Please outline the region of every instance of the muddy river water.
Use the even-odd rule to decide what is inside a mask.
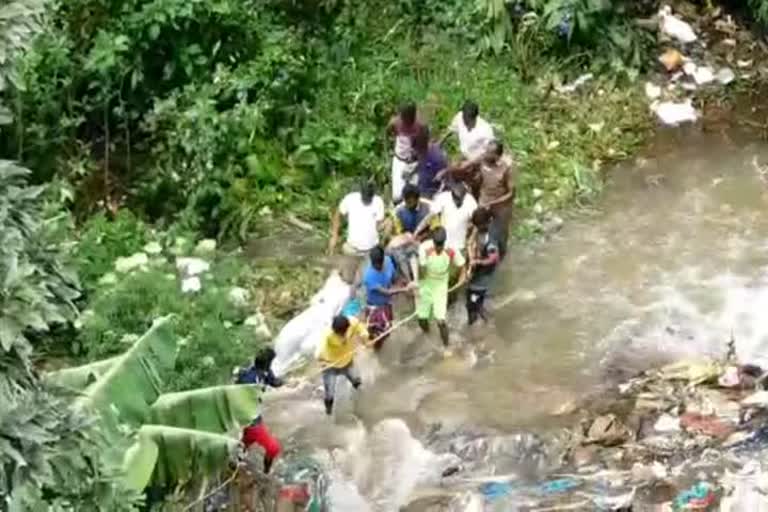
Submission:
[[[601,200],[589,211],[572,214],[558,233],[534,244],[513,248],[498,273],[491,303],[493,322],[470,333],[462,327],[466,319],[460,301],[453,313],[453,340],[459,347],[453,357],[444,360],[432,351],[439,338],[424,338],[410,325],[396,332],[380,359],[363,355],[359,362],[365,383],[357,397],[342,400],[333,419],[325,418],[317,382],[275,394],[268,400],[266,414],[278,434],[297,451],[311,451],[329,467],[334,512],[398,511],[423,489],[434,487],[441,471],[456,462],[456,456],[440,455],[430,436],[438,426],[444,431],[492,431],[501,435],[529,432],[542,433],[560,425],[559,412],[617,372],[625,373],[687,353],[722,355],[730,338],[734,338],[739,359],[768,366],[768,144],[693,131],[671,133],[644,156],[615,168]],[[492,474],[508,469],[492,456],[473,466],[473,475]]]

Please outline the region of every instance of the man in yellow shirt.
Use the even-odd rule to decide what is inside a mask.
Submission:
[[[361,339],[366,343],[370,337],[366,328],[359,320],[341,315],[337,315],[332,322],[332,327],[325,337],[319,350],[318,359],[327,366],[322,373],[325,396],[323,397],[327,416],[333,412],[334,394],[337,377],[342,375],[346,377],[355,389],[359,388],[361,381],[354,371],[353,361],[356,348]]]

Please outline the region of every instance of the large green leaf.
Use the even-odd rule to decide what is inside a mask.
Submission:
[[[138,433],[137,445],[126,452],[125,467],[130,468],[127,474],[129,479],[127,483],[132,489],[141,489],[150,483],[150,474],[152,482],[157,485],[182,485],[194,479],[199,479],[204,476],[213,475],[227,468],[240,442],[232,437],[202,431],[149,424],[142,426]]]
[[[93,383],[110,369],[116,362],[123,357],[121,355],[80,366],[60,369],[46,373],[43,378],[46,383],[79,391],[84,389]]]
[[[156,424],[193,429],[216,433],[223,433],[240,428],[249,422],[258,414],[260,387],[256,385],[227,385],[161,395],[151,407],[149,422]]]
[[[171,326],[170,317],[166,316],[155,321],[150,329],[124,354],[118,357],[111,368],[85,390],[82,396],[76,400],[76,406],[85,407],[98,411],[106,418],[112,418],[116,412],[119,420],[138,426],[147,418],[149,407],[160,395],[164,378],[173,368],[176,355],[176,339]]]

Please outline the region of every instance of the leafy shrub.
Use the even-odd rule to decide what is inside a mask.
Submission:
[[[147,228],[144,223],[128,210],[120,210],[113,220],[102,213],[92,216],[81,226],[75,253],[75,262],[77,266],[79,275],[86,289],[94,289],[99,278],[114,269],[114,263],[117,258],[128,256],[137,252],[147,243]]]
[[[231,287],[244,281],[246,269],[236,257],[226,257],[213,264],[211,273],[202,277],[202,291],[196,294],[183,294],[174,268],[165,261],[153,262],[147,270],[138,270],[120,277],[114,285],[105,284],[96,291],[81,319],[82,325],[74,350],[87,362],[115,355],[122,352],[135,341],[137,335],[148,329],[154,319],[169,314],[175,314],[176,332],[182,339],[174,374],[169,383],[169,389],[180,390],[221,384],[229,379],[232,368],[250,360],[263,340],[256,335],[254,328],[243,324],[248,311],[233,307],[228,296]]]
[[[748,0],[748,4],[752,11],[756,19],[761,22],[765,25],[768,25],[768,0]]]

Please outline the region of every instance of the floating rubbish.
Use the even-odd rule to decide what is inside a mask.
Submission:
[[[672,416],[668,414],[665,414],[660,416],[654,425],[654,431],[661,433],[666,433],[679,432],[681,429],[680,423],[680,419]]]
[[[717,73],[715,77],[718,82],[724,85],[728,85],[730,83],[735,80],[736,76],[734,72],[729,68],[721,68]]]
[[[593,79],[593,73],[588,73],[578,77],[578,78],[569,84],[557,87],[556,91],[563,93],[571,93],[576,91],[580,87],[589,81]]]
[[[348,317],[356,317],[362,312],[362,307],[360,301],[356,298],[351,298],[345,305],[340,313]]]
[[[681,68],[685,62],[685,58],[681,52],[675,49],[667,49],[658,59],[662,64],[665,68],[667,72],[673,72]]]
[[[760,467],[759,463],[752,461],[736,474],[726,470],[722,483],[724,490],[724,494],[720,504],[720,512],[739,512],[746,511],[763,512],[768,510],[768,498],[762,490],[765,483],[765,478]]]
[[[713,504],[716,498],[711,485],[705,482],[700,482],[677,496],[673,504],[673,510],[677,511],[694,510],[703,510]]]
[[[564,478],[545,482],[538,487],[538,491],[542,494],[554,494],[566,492],[579,487],[581,485],[579,481],[569,478]]]
[[[768,407],[768,391],[759,391],[743,399],[741,402],[742,405],[754,407]]]
[[[507,482],[489,482],[481,486],[480,490],[487,501],[492,502],[512,494],[512,485]]]
[[[605,446],[612,446],[620,444],[629,438],[630,434],[627,428],[612,414],[607,414],[596,418],[590,427],[587,434],[588,438],[588,442],[599,444]]]
[[[201,282],[198,276],[193,276],[183,279],[181,283],[181,291],[184,293],[193,293],[197,292],[201,290]]]
[[[742,69],[752,67],[754,62],[753,60],[738,60],[737,62],[737,66]]]
[[[715,80],[715,75],[711,67],[703,66],[697,66],[693,74],[693,78],[698,85],[702,85],[710,83]]]
[[[663,367],[660,371],[660,377],[665,380],[682,380],[687,381],[693,385],[703,384],[710,381],[713,381],[719,377],[721,373],[721,365],[713,360],[683,360]],[[689,99],[688,104],[691,104]]]
[[[654,100],[660,97],[662,92],[661,87],[650,82],[645,82],[645,94],[650,100]]]
[[[655,113],[662,123],[671,126],[676,126],[683,123],[692,122],[697,122],[698,116],[689,99],[684,102],[680,103],[668,102],[656,102],[651,105],[651,110]]]
[[[598,496],[593,498],[594,504],[601,510],[606,510],[613,511],[630,509],[635,496],[636,489],[634,487],[630,492],[615,496]]]
[[[685,413],[680,418],[681,425],[689,432],[725,439],[732,434],[735,429],[716,416],[706,416],[696,413]]]
[[[719,377],[718,382],[719,386],[726,388],[734,388],[739,386],[741,381],[738,367],[734,366],[731,366],[726,368],[725,372]]]
[[[662,33],[685,44],[695,42],[698,38],[694,31],[690,25],[672,14],[672,10],[670,6],[664,5],[659,12],[659,28]]]

